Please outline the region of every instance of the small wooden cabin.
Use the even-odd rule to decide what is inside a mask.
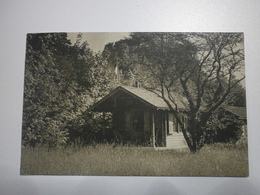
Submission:
[[[237,119],[243,121],[242,132],[243,132],[242,135],[243,136],[247,137],[247,118],[246,107],[242,107],[230,106],[224,106],[223,109],[232,114],[236,116]]]
[[[154,93],[142,88],[120,86],[96,103],[93,106],[94,111],[101,112],[111,112],[112,114],[114,134],[119,139],[125,142],[131,142],[140,144],[146,146],[161,147],[169,149],[177,149],[188,148],[188,147],[180,128],[173,114],[165,102]],[[185,110],[185,105],[179,100],[178,105],[179,110]],[[186,120],[185,115],[180,113],[182,120]]]

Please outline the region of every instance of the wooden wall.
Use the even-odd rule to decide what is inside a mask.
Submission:
[[[124,142],[130,142],[140,144],[140,145],[151,146],[155,144],[156,147],[163,147],[167,146],[167,137],[175,133],[179,132],[180,128],[173,114],[167,111],[163,110],[156,110],[142,104],[135,105],[133,100],[131,107],[127,104],[124,104],[118,101],[117,102],[117,106],[113,113],[113,120],[115,132],[116,137]],[[153,125],[154,127],[155,139],[153,136]],[[153,122],[153,116],[154,118],[154,125]]]

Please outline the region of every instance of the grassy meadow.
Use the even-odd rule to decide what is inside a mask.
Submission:
[[[110,176],[114,175],[123,176],[219,176],[242,177],[248,176],[248,161],[247,150],[234,147],[225,147],[222,145],[205,146],[198,154],[191,154],[187,151],[163,150],[157,151],[151,148],[136,147],[116,146],[105,144],[100,145],[81,147],[72,146],[68,147],[50,149],[41,147],[31,148],[22,148],[21,171],[21,175],[99,175]]]

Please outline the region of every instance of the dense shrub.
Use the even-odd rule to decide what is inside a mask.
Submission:
[[[205,134],[205,143],[208,144],[212,144],[217,142],[226,143],[231,143],[235,144],[242,136],[242,127],[243,123],[242,121],[237,119],[235,115],[226,112],[222,109],[219,109],[216,113],[212,115],[210,119],[204,128],[206,129]]]

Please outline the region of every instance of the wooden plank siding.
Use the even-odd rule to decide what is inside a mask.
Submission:
[[[156,145],[156,140],[155,135],[156,137],[155,124],[155,116],[154,112],[151,113],[151,117],[152,121],[151,119],[152,123],[152,145],[155,149]]]
[[[167,142],[166,148],[171,149],[171,148],[174,149],[183,149],[188,148],[185,138],[184,139],[183,133],[179,133],[175,132],[171,135],[167,136],[166,140]]]
[[[180,127],[176,120],[171,113],[164,111],[157,112],[149,110],[142,111],[137,109],[133,109],[125,112],[120,111],[116,111],[113,113],[114,123],[114,127],[116,131],[115,136],[123,141],[131,141],[134,143],[138,143],[143,142],[143,144],[150,145],[154,147],[164,147],[169,149],[172,148],[172,149],[187,148],[187,145],[182,132],[180,131]],[[139,116],[139,120],[142,120],[139,125],[135,123]],[[182,120],[186,120],[185,117],[182,117]]]

